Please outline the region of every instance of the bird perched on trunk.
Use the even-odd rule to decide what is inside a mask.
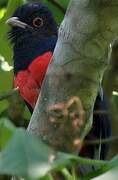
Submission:
[[[11,42],[14,44],[14,74],[15,76],[14,81],[14,85],[15,87],[19,86],[21,96],[23,97],[27,104],[31,112],[32,111],[33,111],[42,84],[47,68],[52,56],[53,50],[54,50],[57,39],[57,25],[53,17],[51,12],[49,11],[47,7],[39,3],[35,3],[33,4],[28,4],[24,5],[17,9],[13,16],[6,22],[11,25],[12,25],[12,29],[9,35],[10,35]]]
[[[7,24],[12,26],[10,33],[9,31],[9,36],[13,45],[14,58],[13,56],[14,62],[14,86],[19,87],[21,95],[25,101],[30,111],[32,112],[35,106],[46,72],[48,66],[51,60],[52,55],[57,41],[57,25],[50,10],[44,5],[40,3],[30,3],[23,5],[16,10],[12,17],[7,20]],[[94,125],[91,132],[93,139],[97,139],[108,138],[110,135],[110,124],[108,115],[95,115],[94,118]],[[95,105],[95,109],[103,110],[107,109],[105,100],[104,100],[99,93]],[[93,146],[88,146],[88,150],[84,150],[86,156],[94,158],[94,154],[95,154]],[[106,150],[107,146],[102,143],[100,153],[100,158],[104,159],[106,155]]]

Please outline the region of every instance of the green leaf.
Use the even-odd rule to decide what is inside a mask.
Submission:
[[[21,129],[16,131],[11,140],[3,151],[0,156],[0,174],[5,174],[16,175],[25,177],[33,179],[44,176],[47,173],[53,168],[51,167],[56,167],[58,163],[62,163],[63,159],[61,158],[58,162],[58,160],[52,165],[53,164],[49,162],[49,158],[52,152],[52,150],[47,146],[24,130]]]
[[[109,171],[104,174],[92,179],[93,180],[117,180],[118,178],[118,167],[114,168],[113,169]]]
[[[72,162],[78,162],[84,164],[89,163],[87,164],[92,164],[96,162],[96,161],[92,163],[92,160],[90,160],[82,158],[69,154],[67,154],[59,152],[55,155],[51,148],[46,145],[41,141],[24,130],[22,129],[18,129],[20,130],[16,130],[10,141],[8,143],[4,150],[1,152],[0,157],[0,174],[16,175],[21,176],[26,178],[35,179],[40,177],[40,178],[44,176],[53,170],[62,170],[65,166],[70,165],[72,165]],[[102,165],[106,164],[106,162],[103,162],[97,161],[97,164]],[[51,159],[52,159],[55,158],[55,159],[52,163]]]
[[[2,8],[1,10],[0,8],[0,19],[2,19],[3,18],[6,11],[6,8]]]
[[[83,179],[88,180],[95,177],[100,176],[102,173],[104,176],[104,172],[106,175],[108,171],[108,175],[110,170],[111,173],[112,169],[114,169],[118,168],[118,155],[114,156],[116,157],[112,157],[114,158],[106,164],[108,165],[105,165],[99,169],[92,172],[86,175]]]
[[[116,156],[112,158],[112,160],[107,164],[112,168],[113,168],[117,166],[118,166],[118,155],[116,155]]]
[[[7,143],[11,137],[13,133],[14,133],[16,128],[15,127],[11,122],[11,121],[6,118],[1,118],[0,121],[0,149],[2,149]]]

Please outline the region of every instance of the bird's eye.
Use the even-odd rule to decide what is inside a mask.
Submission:
[[[33,26],[35,27],[39,27],[43,26],[43,19],[41,18],[37,17],[33,19]]]

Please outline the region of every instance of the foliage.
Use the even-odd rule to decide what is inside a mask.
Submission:
[[[12,121],[7,120],[9,119],[1,118],[0,121],[0,149],[4,148],[4,147],[7,143],[9,139],[10,139],[12,135],[15,131],[16,128],[15,127],[11,122]]]
[[[100,174],[107,172],[104,176],[106,176],[111,172],[115,172],[115,177],[117,177],[117,173],[116,169],[118,168],[118,156],[114,157],[111,161],[108,162],[104,161],[100,161],[88,159],[86,159],[70,154],[68,154],[60,152],[56,152],[56,153],[49,147],[35,137],[24,130],[22,129],[16,129],[12,137],[3,150],[0,154],[0,174],[14,175],[21,176],[24,178],[29,179],[35,179],[44,178],[50,176],[51,176],[50,172],[60,172],[69,179],[73,179],[74,175],[75,176],[77,180],[77,176],[75,172],[74,174],[65,169],[69,166],[71,170],[78,163],[80,164],[78,165],[84,164],[98,166],[101,168],[83,177],[83,179],[89,179],[95,177]],[[10,127],[9,125],[9,129],[11,129],[11,125]],[[13,132],[15,128],[12,128]]]

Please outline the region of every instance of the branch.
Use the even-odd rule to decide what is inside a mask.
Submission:
[[[107,165],[108,161],[98,160],[90,159],[88,158],[76,157],[76,162],[78,162],[78,164],[90,165],[95,166],[101,167]]]
[[[1,101],[8,98],[13,95],[17,93],[19,90],[18,86],[17,88],[15,88],[11,90],[10,90],[7,92],[0,94],[0,101]]]
[[[116,141],[117,144],[118,136],[116,136],[114,137],[103,139],[89,140],[85,140],[84,144],[85,143],[87,145],[98,144],[103,143],[101,144],[106,143],[110,143],[114,141]]]
[[[117,21],[118,17],[117,13],[118,9],[118,5],[117,0],[95,0],[86,0],[82,1],[78,0],[71,0],[67,11],[64,19],[59,29],[59,34],[57,44],[54,52],[53,59],[49,66],[44,83],[33,114],[29,125],[28,130],[42,139],[46,143],[51,145],[58,150],[67,152],[78,153],[78,150],[80,150],[83,139],[91,128],[94,103],[97,95],[100,83],[101,83],[105,68],[107,67],[107,54],[108,46],[115,37],[118,31],[118,25]],[[52,111],[49,111],[50,107],[58,107],[58,104],[67,104],[72,97],[78,97],[80,100],[85,114],[83,119],[82,124],[78,122],[78,129],[73,128],[73,116],[64,116],[62,109],[61,108],[61,113],[58,108]],[[69,115],[72,111],[75,115],[77,112],[77,119],[79,119],[79,112],[77,103],[75,102],[69,109]],[[56,119],[56,124],[51,123],[50,118]],[[114,24],[116,20],[116,24]]]
[[[109,112],[105,110],[94,110],[93,113],[95,115],[100,115],[98,114],[103,115],[109,114]]]

